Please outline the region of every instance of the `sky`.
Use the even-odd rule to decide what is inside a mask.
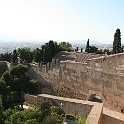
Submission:
[[[98,41],[102,43],[113,43],[114,36],[114,32],[115,34],[117,28],[120,28],[121,34],[122,43],[124,43],[124,0],[0,0],[0,42],[7,41],[47,41],[51,40],[56,41],[63,41],[86,40],[88,39]]]

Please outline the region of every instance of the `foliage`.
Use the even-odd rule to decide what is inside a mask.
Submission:
[[[5,124],[27,124],[32,121],[32,123],[30,124],[37,124],[41,123],[43,119],[42,116],[42,112],[39,110],[26,110],[22,111],[16,108],[12,109],[10,108],[6,110],[3,112],[3,120]]]
[[[121,53],[122,52],[121,43],[121,34],[120,29],[117,29],[115,34],[114,35],[113,48],[113,53],[117,54],[115,53]]]
[[[3,114],[3,109],[1,95],[0,98],[0,124],[2,124],[2,120],[3,121],[2,119],[3,117],[2,112]]]
[[[88,39],[85,51],[86,52],[90,53],[89,52],[89,39]]]
[[[94,46],[89,46],[89,53],[98,53],[98,48]]]
[[[29,119],[31,120],[26,120],[24,124],[39,124],[36,119]]]
[[[10,74],[10,70],[9,72],[8,70],[4,72],[1,78],[1,79],[5,81],[7,86],[10,86],[11,85],[12,75]]]
[[[19,111],[20,110],[16,107],[15,106],[12,110],[12,108],[6,109],[3,113],[3,121],[5,124],[8,123],[9,124],[10,118],[9,117],[15,113]]]
[[[41,107],[41,109],[43,116],[44,117],[48,115],[50,115],[50,106],[51,106],[49,102],[44,102]]]
[[[0,95],[3,95],[6,89],[6,82],[5,81],[0,79]]]
[[[10,102],[11,100],[11,104],[13,102],[20,102],[22,106],[23,102],[23,94],[28,92],[28,93],[32,94],[35,93],[38,87],[37,82],[34,80],[29,80],[31,79],[27,76],[26,75],[25,73],[28,71],[28,67],[26,65],[18,64],[19,65],[15,66],[8,71],[7,71],[2,75],[2,79],[0,85],[1,83],[0,88],[1,87],[5,86],[6,88],[5,87],[6,92],[5,93],[7,94],[3,95],[2,99],[3,98],[4,103]],[[2,83],[3,81],[6,83]],[[4,85],[1,84],[6,84]],[[2,90],[1,91],[2,93]]]
[[[5,53],[1,53],[0,56],[0,61],[6,61],[10,62],[10,61],[12,57],[12,53],[7,53],[9,52]]]
[[[19,57],[22,59],[20,60],[24,62],[25,61],[29,63],[32,61],[33,56],[31,51],[30,48],[25,48],[27,47],[23,48],[19,48],[18,51]]]
[[[42,120],[44,121],[40,124],[60,124],[63,123],[59,121],[57,117],[53,116],[47,116]]]
[[[72,45],[68,42],[61,42],[60,44],[59,42],[60,50],[61,51],[72,51],[73,49],[72,50]]]
[[[17,58],[19,55],[18,51],[16,49],[13,51],[12,58],[13,62],[16,63]]]
[[[12,59],[13,61],[13,63],[16,64],[18,63],[18,56],[20,59],[20,61],[23,65],[26,61],[28,63],[35,62],[39,63],[43,62],[41,63],[45,64],[52,61],[53,56],[58,52],[61,51],[72,51],[73,49],[72,50],[72,45],[70,43],[66,42],[62,42],[58,44],[58,43],[51,40],[47,43],[46,43],[39,48],[37,48],[32,51],[31,50],[31,49],[26,47],[24,48],[20,48],[16,49],[11,53],[0,54],[0,60],[5,61],[9,61],[9,63]]]
[[[42,55],[43,57],[43,53],[42,49],[38,48],[34,49],[32,53],[33,53],[33,58],[34,62],[38,62],[36,63],[40,62],[39,63],[44,60],[43,59]]]
[[[81,117],[79,116],[75,116],[71,114],[65,114],[65,118],[71,120],[76,121],[80,124],[85,124],[86,118]]]
[[[17,107],[12,108],[12,109],[10,108],[4,111],[2,116],[3,124],[62,124],[64,120],[64,118],[62,117],[66,117],[66,119],[70,119],[71,120],[76,121],[81,124],[84,124],[86,119],[85,119],[81,117],[75,116],[68,114],[64,114],[66,116],[61,116],[64,115],[61,112],[59,107],[57,106],[51,106],[49,102],[46,102],[42,105],[42,109],[32,109],[34,110],[28,109],[23,111]],[[45,110],[47,109],[50,111],[44,111],[46,112],[45,117],[43,111],[45,109]],[[44,107],[45,107],[44,109],[43,108]]]
[[[89,40],[88,38],[87,44],[85,50],[85,52],[92,53],[99,53],[98,48],[94,46],[90,46],[89,44]]]
[[[30,110],[30,109],[22,111],[16,108],[12,109],[10,108],[6,110],[3,113],[3,120],[4,124],[42,124],[40,123],[45,124],[61,124],[63,121],[60,115],[59,114],[53,114],[55,115],[51,114],[53,115],[47,113],[47,114],[44,118],[41,110],[42,109],[34,110]],[[54,110],[58,110],[54,107],[52,107],[56,109]],[[54,112],[56,113],[56,111]]]
[[[12,69],[11,67],[10,74],[14,77],[18,77],[19,78],[24,77],[26,72],[28,71],[28,67],[27,66],[22,64],[18,64],[18,65],[13,67]]]
[[[85,124],[86,120],[86,118],[80,117],[78,117],[77,122],[78,120],[79,124]]]
[[[112,52],[108,49],[99,49],[95,46],[90,46],[89,44],[89,40],[88,38],[87,44],[85,50],[85,52],[92,53],[101,54],[105,54],[110,55]]]

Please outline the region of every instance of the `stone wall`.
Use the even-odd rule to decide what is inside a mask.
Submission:
[[[123,76],[124,68],[124,53],[119,53],[121,54],[107,56],[96,58],[89,60],[87,60],[87,63],[76,62],[70,61],[64,61],[48,63],[48,64],[44,66],[40,65],[30,65],[29,70],[29,74],[38,81],[45,84],[50,85],[51,85],[53,89],[56,93],[56,95],[61,96],[79,99],[88,100],[88,99],[92,94],[96,94],[100,96],[103,102],[105,107],[118,111],[122,109],[124,105],[124,100],[123,102],[124,96],[124,74]]]
[[[87,118],[94,104],[91,103],[93,102],[88,102],[86,101],[73,99],[61,97],[54,96],[45,94],[40,94],[37,96],[26,94],[25,95],[25,102],[35,105],[40,106],[45,102],[49,101],[51,105],[55,105],[60,107],[65,113],[72,114],[76,116],[81,116]]]
[[[117,112],[104,108],[103,107],[103,112],[101,120],[101,124],[124,124],[124,114],[122,113]]]
[[[104,108],[102,103],[99,103],[87,101],[75,99],[73,99],[62,97],[55,96],[44,94],[40,94],[37,96],[26,94],[25,95],[25,102],[39,106],[40,106],[45,102],[49,101],[51,105],[56,105],[63,109],[65,113],[72,114],[76,116],[81,116],[86,118],[86,124],[123,124],[124,122],[124,117],[123,113],[116,112],[112,110],[105,108]]]
[[[28,95],[30,94],[25,94],[25,101],[28,103],[40,106],[41,105],[45,102],[49,101],[51,105],[55,105],[60,107],[65,113],[70,114],[77,116],[85,117],[86,119],[86,124],[100,124],[101,120],[100,122],[101,118],[103,109],[103,104],[101,103],[97,103],[86,101],[74,99],[62,97],[55,96],[44,94],[39,94],[38,96]]]

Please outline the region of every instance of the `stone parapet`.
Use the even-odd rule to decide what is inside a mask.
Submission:
[[[86,124],[102,124],[100,123],[101,121],[102,112],[103,108],[103,104],[102,103],[98,103],[87,101],[75,99],[68,98],[55,96],[44,94],[40,94],[36,96],[31,95],[27,94],[25,94],[25,101],[31,104],[38,105],[38,106],[43,104],[44,102],[48,101],[52,104],[55,105],[55,104],[61,108],[65,113],[72,114],[76,116],[81,116],[87,118],[86,120]]]

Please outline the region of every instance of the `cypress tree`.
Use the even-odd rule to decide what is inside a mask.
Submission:
[[[90,53],[89,52],[89,39],[88,39],[85,51],[86,52]]]
[[[113,53],[117,54],[115,53],[121,53],[122,52],[121,43],[121,34],[120,29],[117,29],[114,35],[113,48]]]

